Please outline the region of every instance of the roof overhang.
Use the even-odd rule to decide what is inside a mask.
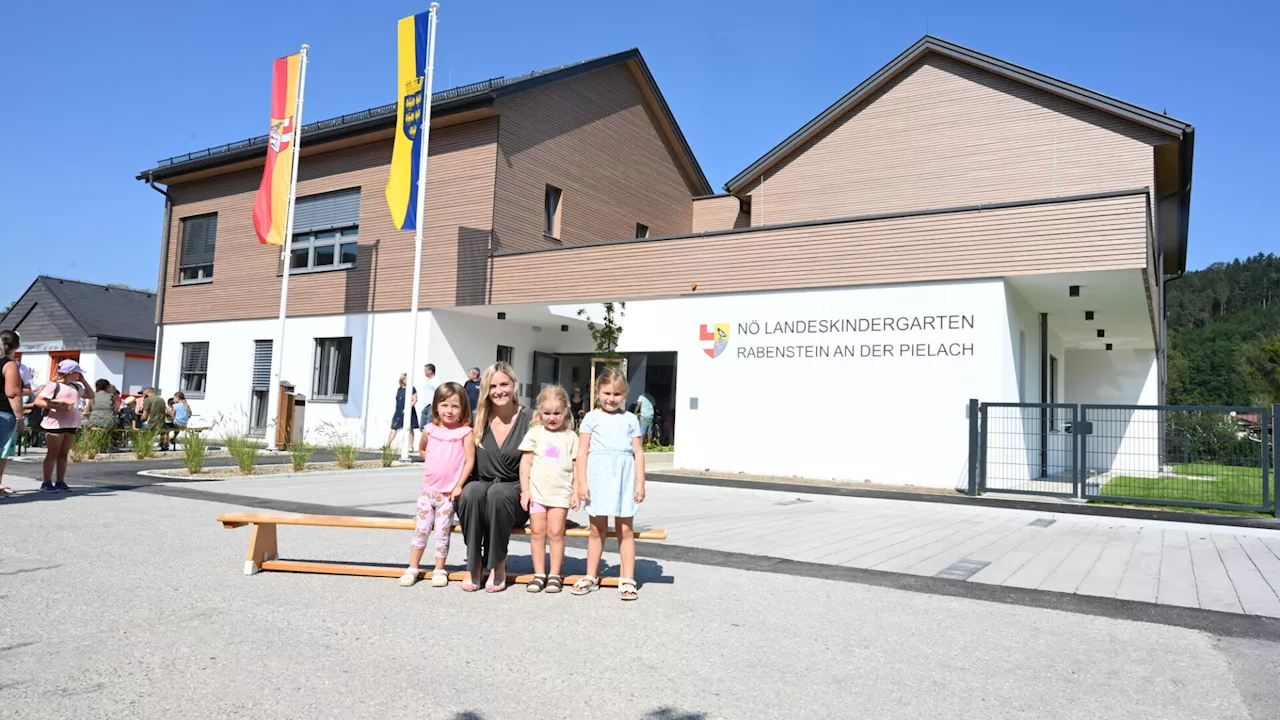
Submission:
[[[432,129],[497,115],[495,100],[618,64],[628,65],[677,157],[693,194],[711,194],[711,187],[666,102],[639,50],[633,49],[508,80],[498,78],[433,94],[431,125]],[[265,161],[267,137],[265,135],[168,159],[137,175],[138,180],[164,182],[186,181],[260,165]],[[303,126],[302,156],[393,136],[397,115],[397,103],[381,106]]]

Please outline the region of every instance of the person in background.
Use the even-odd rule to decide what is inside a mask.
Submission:
[[[398,387],[395,398],[395,410],[391,424],[391,430],[385,445],[390,446],[395,439],[399,430],[403,428],[404,424],[405,396],[407,380],[407,375],[402,373],[399,378]],[[417,391],[414,387],[408,404],[411,416],[411,423],[409,433],[409,445],[413,447],[414,432],[419,429],[419,421],[416,406],[418,399]]]
[[[431,405],[436,389],[440,385],[440,381],[436,377],[436,367],[432,363],[427,363],[424,368],[425,381],[423,391],[423,395],[426,399],[426,404],[422,409],[420,414],[425,423],[431,416]]]
[[[119,414],[119,427],[128,430],[136,429],[139,417],[136,408],[136,397],[128,397],[123,400]]]
[[[40,492],[70,492],[65,480],[68,456],[81,424],[82,416],[79,406],[80,401],[91,396],[92,390],[77,362],[69,358],[60,362],[53,380],[37,394],[36,403],[46,411],[41,424],[45,431],[48,448],[43,465],[43,481]],[[57,480],[53,481],[55,469]]]
[[[182,392],[176,392],[170,402],[172,410],[170,425],[172,429],[172,442],[176,444],[179,434],[187,428],[192,415],[192,411],[189,403]]]
[[[7,449],[12,439],[17,437],[23,430],[23,381],[18,362],[12,359],[12,354],[17,351],[20,341],[18,334],[13,331],[0,332],[0,390],[0,431],[0,446]],[[12,489],[3,484],[3,473],[7,465],[9,454],[0,454],[0,499],[13,493]]]
[[[580,388],[575,387],[570,398],[570,408],[575,430],[581,422],[586,413],[585,400],[582,394]]]
[[[476,367],[472,367],[467,370],[468,379],[463,386],[473,414],[478,401],[480,389],[480,370]]]
[[[653,399],[646,392],[641,392],[636,403],[637,415],[639,420],[643,438],[643,444],[647,446],[651,439],[653,432],[653,426],[655,410]]]
[[[155,393],[154,388],[148,387],[143,390],[143,398],[140,419],[148,429],[161,433],[161,450],[168,450],[167,435],[164,431],[168,417],[168,409],[166,401]]]
[[[111,384],[106,379],[100,379],[95,382],[95,392],[89,404],[89,411],[85,426],[91,428],[100,428],[108,430],[116,429],[117,421],[115,410],[116,396],[111,391]]]

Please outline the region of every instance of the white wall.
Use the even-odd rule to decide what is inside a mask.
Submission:
[[[282,378],[308,398],[304,421],[307,441],[322,443],[335,433],[358,438],[368,448],[382,445],[390,428],[398,377],[410,369],[408,313],[365,314],[292,318],[288,320]],[[532,324],[501,321],[450,311],[420,312],[413,376],[415,388],[423,383],[422,367],[429,362],[435,364],[440,381],[465,382],[467,366],[485,367],[494,361],[498,344],[513,346],[516,372],[524,382],[532,376],[532,352],[588,352],[592,344],[584,329],[561,334],[558,324],[534,332]],[[254,340],[274,340],[279,325],[274,319],[167,325],[165,329],[160,378],[164,394],[178,390],[183,342],[210,342],[210,355],[205,398],[191,400],[194,413],[217,423],[220,429],[236,432],[247,430]],[[312,400],[315,339],[329,337],[352,337],[352,355],[348,399],[343,404]]]
[[[33,374],[33,388],[38,389],[48,382],[51,378],[50,369],[51,369],[49,353],[45,352],[23,352],[20,362],[32,370]]]
[[[1069,350],[1068,381],[1071,388],[1070,402],[1121,406],[1159,404],[1159,369],[1154,350],[1116,350],[1111,351],[1089,350]],[[1094,410],[1086,417],[1092,424],[1092,432],[1086,441],[1085,471],[1093,474],[1104,473],[1149,476],[1158,472],[1162,455],[1164,413],[1156,410],[1112,408]]]
[[[123,387],[125,364],[126,359],[124,351],[95,350],[97,351],[81,351],[79,362],[91,384],[100,379],[105,379],[123,392],[128,393],[128,388]]]
[[[699,297],[628,303],[620,352],[677,351],[676,467],[848,481],[952,487],[967,467],[967,400],[972,397],[985,399],[1003,397],[1003,359],[1008,347],[1005,291],[1001,280]],[[972,315],[972,329],[765,334],[764,327],[782,321],[928,316]],[[856,357],[823,356],[786,358],[748,357],[748,347],[794,346],[853,347]],[[699,338],[700,324],[729,323],[729,346],[718,358],[708,357]],[[971,347],[971,353],[955,357],[902,356],[902,345],[952,343]],[[866,357],[862,352],[870,346],[890,346],[894,356]],[[760,332],[743,334],[753,321],[759,324]]]

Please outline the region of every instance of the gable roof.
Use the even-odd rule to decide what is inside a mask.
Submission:
[[[632,63],[652,94],[656,105],[653,110],[675,140],[676,148],[691,185],[699,190],[694,194],[712,194],[711,187],[639,50],[634,48],[621,52],[530,73],[512,78],[499,77],[432,93],[431,117],[439,117],[492,106],[495,100],[619,64]],[[264,156],[268,136],[262,135],[236,142],[192,152],[158,161],[156,167],[140,172],[135,179],[160,181],[179,175]],[[305,142],[312,144],[394,127],[397,115],[397,103],[392,103],[304,125],[302,131]]]
[[[45,276],[39,276],[23,295],[24,299],[37,284],[45,289],[84,333],[88,337],[154,342],[156,329],[154,319],[156,302],[154,293],[113,287]],[[8,327],[9,313],[0,319],[0,327]],[[22,305],[20,298],[14,309]]]
[[[737,193],[783,159],[928,53],[936,53],[1094,108],[1169,135],[1174,139],[1189,139],[1194,130],[1191,125],[1167,116],[1066,82],[934,37],[926,35],[894,59],[726,183],[724,189],[731,193]]]

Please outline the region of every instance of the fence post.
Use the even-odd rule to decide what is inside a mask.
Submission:
[[[1277,465],[1280,465],[1280,443],[1276,443],[1278,433],[1276,429],[1277,417],[1280,412],[1280,403],[1272,404],[1269,427],[1263,427],[1262,437],[1264,448],[1264,458],[1263,479],[1266,483],[1266,443],[1270,441],[1271,459],[1270,468],[1274,482],[1280,483],[1280,473],[1277,473]],[[1280,518],[1280,498],[1277,494],[1280,490],[1280,484],[1273,486],[1272,499],[1275,505],[1274,517]],[[1264,411],[1263,417],[1265,422],[1266,415]],[[1268,438],[1268,428],[1270,433]]]
[[[968,480],[968,496],[974,496],[978,494],[979,432],[979,400],[970,398],[967,413],[969,428]]]

